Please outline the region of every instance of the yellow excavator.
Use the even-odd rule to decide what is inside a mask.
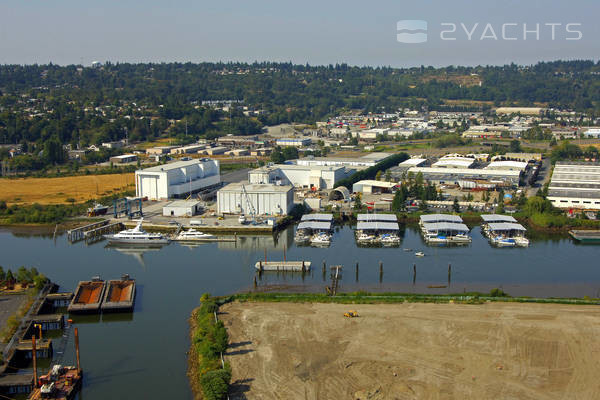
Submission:
[[[359,313],[358,315],[357,311],[352,310],[345,313],[344,312],[344,317],[352,318],[359,317]]]

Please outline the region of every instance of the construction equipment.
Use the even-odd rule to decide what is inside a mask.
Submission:
[[[244,184],[242,184],[242,192],[247,204],[247,210],[249,211],[252,218],[252,225],[256,225],[257,224],[256,219],[256,214],[257,214],[253,204],[247,192]]]
[[[351,310],[345,313],[344,312],[344,317],[352,318],[359,317],[359,315],[356,310]]]

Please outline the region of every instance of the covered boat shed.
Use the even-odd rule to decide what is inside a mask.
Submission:
[[[506,222],[511,223],[516,223],[517,221],[514,217],[505,215],[493,214],[484,214],[480,216],[483,219],[484,223],[489,223],[487,224],[494,223]]]
[[[515,223],[501,222],[499,223],[489,223],[488,226],[491,231],[496,232],[504,232],[508,233],[515,232],[519,232],[521,233],[526,231],[526,227],[525,229],[521,224]]]
[[[331,223],[329,222],[317,221],[303,221],[298,224],[297,230],[309,230],[314,232],[315,231],[330,231],[331,229]]]
[[[330,224],[333,220],[333,215],[331,214],[320,214],[316,213],[318,214],[306,214],[301,217],[301,221],[313,221],[330,222]]]
[[[424,227],[427,232],[446,233],[456,234],[457,233],[468,233],[469,229],[466,225],[462,223],[450,222],[436,222],[432,223],[424,223]]]
[[[368,222],[360,221],[357,224],[357,230],[361,231],[378,232],[395,232],[399,231],[399,226],[397,222],[386,222],[372,221]]]
[[[360,222],[376,221],[383,222],[397,222],[397,216],[393,214],[358,214],[357,217],[357,221]]]
[[[427,215],[423,215],[419,218],[422,224],[442,223],[444,222],[449,223],[462,224],[463,221],[461,217],[457,215],[445,214],[431,214]]]

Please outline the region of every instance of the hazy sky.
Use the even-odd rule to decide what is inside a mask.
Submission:
[[[542,60],[569,59],[598,59],[600,52],[600,2],[596,0],[504,0],[500,1],[440,0],[391,1],[319,0],[288,1],[264,0],[244,1],[222,0],[204,1],[104,0],[1,0],[0,5],[0,64],[29,63],[90,64],[93,60],[118,62],[287,61],[312,64],[347,63],[354,65],[433,66],[519,63],[530,64]],[[397,42],[397,24],[398,20],[423,20],[427,22],[427,42],[406,44]],[[440,34],[442,30],[451,31],[443,35],[450,40],[442,40]],[[531,31],[523,41],[523,29]]]

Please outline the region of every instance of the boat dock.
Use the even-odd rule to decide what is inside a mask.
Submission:
[[[37,358],[51,358],[53,353],[52,340],[50,339],[36,339],[36,346],[35,346]],[[31,340],[22,340],[17,344],[16,349],[17,353],[22,354],[25,359],[33,359],[33,345]]]
[[[135,280],[129,278],[129,275],[124,275],[121,280],[112,280],[108,281],[101,307],[103,312],[116,311],[124,312],[133,310],[135,295]]]
[[[99,312],[106,285],[104,281],[98,278],[91,281],[80,281],[76,289],[75,294],[68,308],[68,312],[73,313],[90,313]]]
[[[580,242],[585,243],[600,243],[600,230],[570,230],[569,235],[574,239]]]
[[[259,271],[283,271],[304,272],[309,271],[311,266],[311,261],[260,261],[255,263],[255,268]]]
[[[93,242],[101,239],[104,234],[116,232],[123,229],[123,222],[118,222],[112,223],[108,220],[105,220],[86,225],[76,228],[67,231],[67,238],[69,242],[74,243],[83,240],[87,242]]]

